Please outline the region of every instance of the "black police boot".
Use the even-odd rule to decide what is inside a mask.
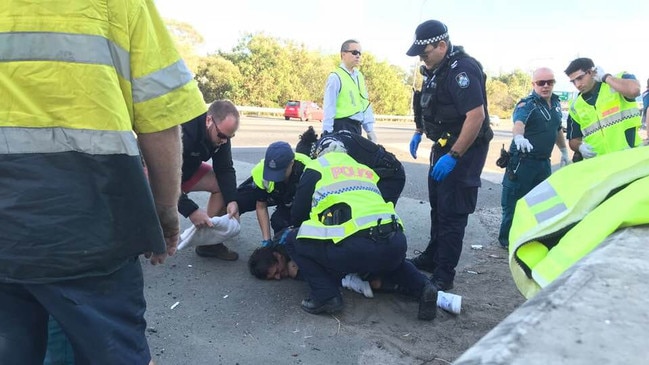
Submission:
[[[437,305],[438,291],[436,287],[431,282],[427,282],[423,289],[419,300],[418,319],[428,321],[432,320],[436,317]]]
[[[341,296],[338,295],[324,301],[318,301],[309,297],[303,300],[301,304],[301,308],[305,311],[312,314],[317,314],[325,312],[328,313],[332,313],[337,312],[343,309],[343,302]]]
[[[433,284],[438,290],[445,291],[451,290],[454,287],[453,280],[447,281],[449,280],[443,280],[439,278],[435,278],[434,276],[431,276],[430,279]]]
[[[435,270],[435,266],[432,255],[427,254],[425,250],[418,255],[418,256],[408,259],[412,264],[420,270],[426,271],[431,273]]]

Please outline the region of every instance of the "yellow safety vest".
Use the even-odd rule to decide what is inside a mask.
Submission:
[[[581,94],[572,104],[569,111],[570,115],[579,125],[583,135],[583,141],[592,146],[599,156],[608,153],[638,146],[643,142],[637,131],[641,125],[641,114],[636,101],[628,101],[622,94],[612,89],[607,83],[602,83],[594,106],[587,103]],[[629,146],[624,131],[634,127],[635,140],[633,146]],[[623,72],[617,76],[621,77]]]
[[[341,82],[341,86],[336,103],[336,112],[334,119],[346,118],[365,111],[369,105],[368,93],[363,75],[358,70],[358,85],[349,72],[339,66],[334,72],[339,76]]]
[[[311,162],[306,168],[318,171],[322,176],[316,185],[312,200],[312,206],[309,220],[303,222],[296,237],[324,240],[331,240],[336,243],[361,230],[375,226],[380,219],[383,225],[391,222],[393,217],[401,224],[392,204],[384,201],[376,184],[380,177],[370,168],[357,162],[345,153],[331,152]],[[351,209],[351,219],[338,225],[325,225],[321,220],[322,214],[329,208],[340,203],[346,203]]]
[[[522,294],[528,298],[550,283],[576,262],[594,249],[608,236],[620,228],[649,223],[649,147],[639,147],[607,154],[560,169],[518,201],[510,234],[510,267],[515,282]]]
[[[175,48],[164,23],[150,0],[58,0],[39,2],[20,0],[2,0],[0,4],[0,147],[0,175],[2,179],[0,200],[0,281],[38,283],[111,273],[136,255],[146,251],[165,252],[165,244],[148,183],[145,178],[134,132],[153,133],[174,127],[205,112],[206,107],[196,83]]]
[[[269,181],[263,179],[263,175],[264,163],[265,159],[262,159],[251,171],[252,178],[254,183],[257,188],[264,190],[268,193],[274,192],[275,182]],[[305,166],[311,161],[310,157],[300,153],[295,153],[295,160],[299,161]]]

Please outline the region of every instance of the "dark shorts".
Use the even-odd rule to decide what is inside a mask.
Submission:
[[[139,258],[134,258],[116,272],[106,276],[85,278],[46,284],[0,284],[0,362],[4,365],[42,365],[46,350],[49,314],[56,319],[72,344],[76,365],[91,364],[126,364],[147,365],[151,359],[149,348],[145,337],[146,323],[144,318],[145,306],[143,291],[143,278]]]
[[[186,181],[181,184],[181,188],[182,192],[186,193],[190,191],[200,180],[206,174],[214,168],[210,164],[203,162],[199,167],[197,171]]]

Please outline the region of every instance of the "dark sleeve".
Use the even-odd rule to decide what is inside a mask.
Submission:
[[[321,175],[318,171],[311,169],[305,169],[297,186],[294,201],[291,210],[291,225],[298,228],[303,222],[309,219],[311,208],[311,203],[317,182],[321,179]]]
[[[412,104],[414,116],[414,121],[417,129],[423,130],[423,123],[421,103],[421,91],[417,90],[416,89],[413,93],[413,104]]]
[[[182,193],[179,199],[178,204],[178,211],[186,218],[188,218],[192,213],[198,209],[199,209],[199,207],[194,201],[190,199],[186,193]]]
[[[212,156],[212,161],[213,169],[226,205],[231,202],[237,200],[237,196],[236,173],[233,164],[231,149],[231,141],[229,141],[222,145]]]
[[[581,131],[580,126],[577,122],[573,120],[571,116],[569,115],[567,119],[567,130],[566,135],[568,139],[568,140],[583,137],[583,135]]]
[[[483,72],[475,62],[467,58],[458,61],[458,67],[454,69],[449,70],[448,78],[446,81],[450,95],[457,110],[460,114],[464,115],[468,112],[484,104],[485,96],[483,92]]]

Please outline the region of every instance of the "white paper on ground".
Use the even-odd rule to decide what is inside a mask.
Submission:
[[[185,247],[189,246],[210,245],[224,242],[226,240],[234,237],[239,234],[241,227],[238,220],[225,215],[220,217],[212,217],[211,220],[214,226],[198,229],[193,225],[181,233],[177,249],[179,250]]]

